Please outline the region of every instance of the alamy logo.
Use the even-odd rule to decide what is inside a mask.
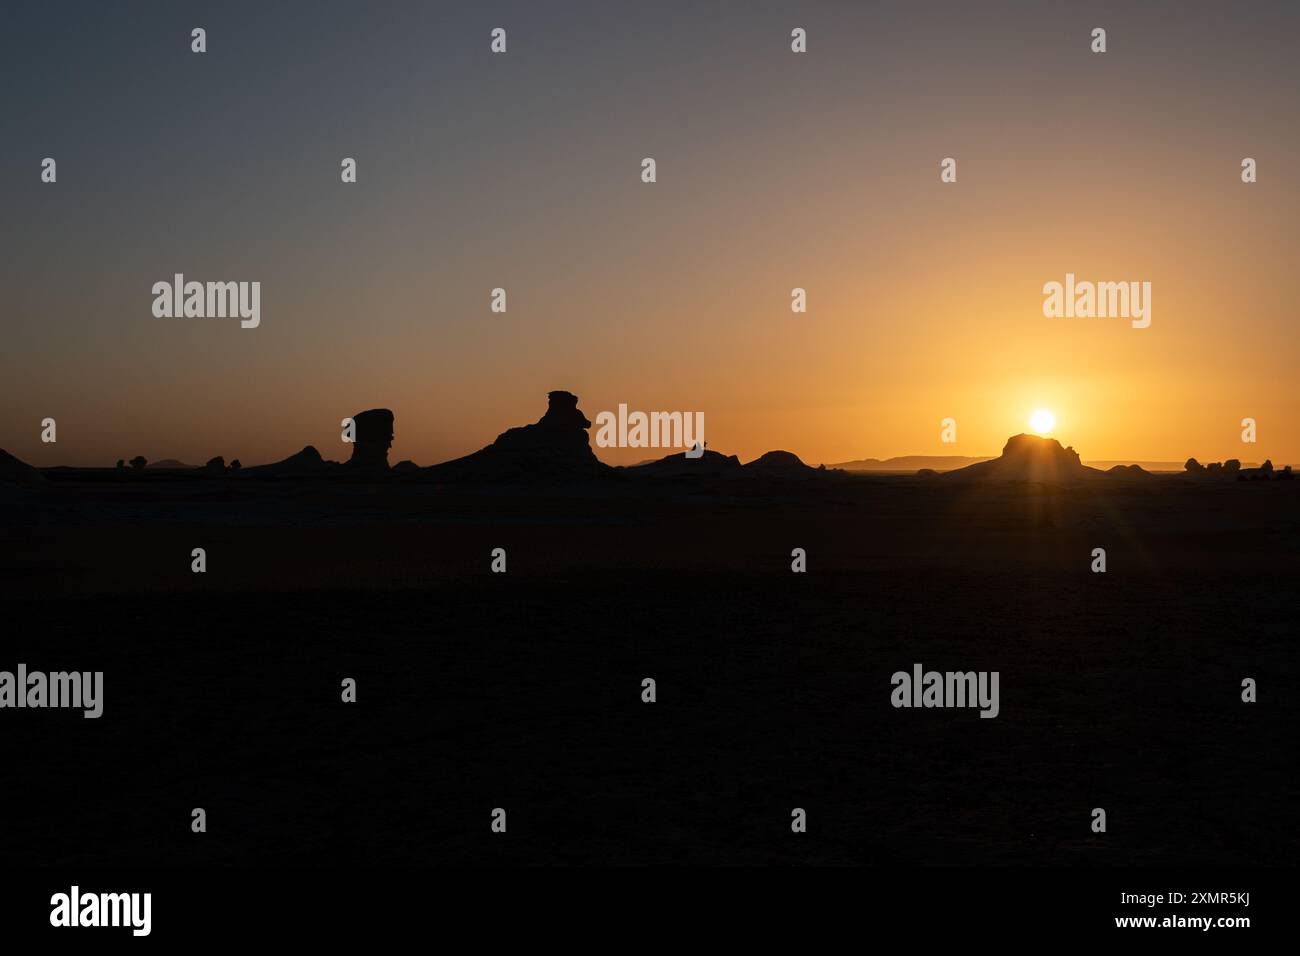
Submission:
[[[934,671],[924,672],[921,663],[915,663],[911,673],[900,671],[893,674],[890,681],[894,688],[891,694],[891,705],[896,708],[961,708],[980,707],[980,718],[997,718],[999,711],[999,671],[940,672]]]
[[[88,893],[83,895],[77,885],[72,885],[69,893],[56,893],[51,896],[50,925],[56,927],[131,927],[135,936],[148,936],[151,931],[151,893]]]
[[[171,283],[160,281],[153,284],[152,291],[154,296],[153,315],[159,318],[216,318],[239,317],[241,328],[257,328],[260,323],[260,281],[243,281],[211,282],[185,281],[183,274],[177,273]]]
[[[103,672],[52,672],[48,674],[38,671],[28,672],[26,664],[18,663],[16,673],[0,670],[0,708],[63,708],[84,709],[83,717],[89,719],[101,717],[103,709]]]
[[[1109,282],[1076,281],[1074,273],[1067,273],[1064,284],[1054,281],[1045,282],[1042,290],[1045,297],[1042,309],[1044,317],[1055,318],[1065,317],[1074,318],[1110,317],[1131,318],[1132,328],[1146,329],[1151,323],[1151,281]]]
[[[618,412],[602,411],[596,415],[596,443],[598,447],[655,448],[686,448],[686,457],[697,458],[702,456],[704,447],[704,412],[628,412],[626,403],[619,403]]]

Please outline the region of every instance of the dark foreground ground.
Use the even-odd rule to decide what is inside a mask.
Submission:
[[[41,492],[8,489],[0,501],[5,634],[0,668],[104,670],[104,717],[52,710],[1,711],[0,855],[11,864],[635,863],[1278,864],[1294,862],[1297,574],[1300,570],[1300,483],[1105,482],[1073,488],[949,484],[890,478],[708,488],[611,482],[598,489],[465,491],[412,483],[272,482],[153,478],[132,483],[63,475]],[[999,670],[1001,715],[989,721],[973,710],[903,710],[890,707],[890,675],[919,661],[929,670]],[[489,573],[491,548],[507,548],[508,573]],[[190,573],[191,548],[207,548],[208,573]],[[1107,548],[1108,573],[1090,573],[1092,547]],[[790,573],[791,548],[808,550],[808,573]],[[508,833],[489,832],[492,808],[507,809]],[[808,833],[790,833],[791,808],[807,810]],[[1091,833],[1091,808],[1106,808],[1108,833]],[[208,833],[190,832],[191,808],[207,810]],[[1240,701],[1242,678],[1258,681],[1259,703]],[[358,681],[358,703],[340,702],[342,678]],[[641,703],[642,678],[657,680],[658,703]]]

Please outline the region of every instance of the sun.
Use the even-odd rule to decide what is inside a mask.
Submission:
[[[1055,416],[1050,410],[1044,409],[1038,409],[1031,414],[1029,421],[1029,425],[1031,429],[1041,435],[1045,435],[1051,432],[1055,428],[1056,422]]]

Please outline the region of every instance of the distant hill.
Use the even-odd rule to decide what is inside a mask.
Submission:
[[[187,464],[174,459],[164,459],[158,461],[150,462],[146,465],[146,469],[179,470],[196,469],[198,466]]]
[[[745,472],[773,478],[805,478],[818,474],[818,469],[808,466],[792,452],[778,450],[768,452],[743,466]]]
[[[1175,462],[1171,461],[1144,461],[1132,459],[1120,459],[1118,460],[1107,460],[1085,461],[1085,465],[1103,470],[1110,470],[1117,466],[1124,466],[1135,465],[1148,472],[1184,472],[1184,461]]]
[[[631,466],[624,469],[628,474],[638,477],[692,477],[705,476],[714,477],[735,475],[742,473],[743,467],[735,454],[728,456],[706,448],[699,459],[687,459],[684,452],[669,455],[659,459],[654,459]]]
[[[714,477],[737,476],[781,479],[810,477],[827,474],[825,470],[808,466],[793,453],[779,450],[767,452],[756,459],[742,465],[736,455],[724,455],[706,448],[700,458],[687,459],[684,453],[678,453],[628,467],[623,470],[632,475],[650,477]]]
[[[934,456],[912,455],[883,459],[870,458],[833,464],[826,464],[826,468],[855,471],[913,472],[923,469],[928,469],[939,472],[949,471],[992,459],[995,456]]]

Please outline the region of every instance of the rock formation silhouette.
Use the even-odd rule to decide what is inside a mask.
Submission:
[[[1290,480],[1290,465],[1282,471],[1277,471],[1270,460],[1266,460],[1262,465],[1251,467],[1244,467],[1239,459],[1229,459],[1223,462],[1211,462],[1203,466],[1193,457],[1186,462],[1184,477],[1205,480]]]
[[[1259,467],[1243,468],[1236,476],[1237,480],[1263,481],[1278,480],[1292,480],[1292,470],[1290,465],[1285,466],[1282,470],[1276,470],[1270,459],[1266,459]]]
[[[669,455],[659,459],[634,465],[625,469],[628,474],[638,477],[666,478],[707,476],[712,478],[739,475],[744,469],[736,455],[727,456],[706,447],[701,457],[694,459],[687,459],[684,452]]]
[[[309,445],[305,447],[299,452],[275,463],[251,467],[241,470],[246,474],[265,476],[287,475],[300,476],[322,473],[333,467],[337,467],[337,463],[325,461],[314,447]]]
[[[591,447],[588,433],[591,423],[577,407],[577,395],[559,390],[548,393],[548,411],[534,424],[511,428],[499,435],[492,444],[470,455],[423,469],[422,474],[439,480],[520,481],[574,478],[598,478],[612,474],[614,470],[597,459]]]
[[[536,423],[506,429],[488,446],[461,458],[423,468],[406,459],[390,467],[388,457],[394,437],[394,415],[390,409],[376,408],[356,413],[352,455],[345,465],[326,459],[311,445],[281,461],[242,469],[237,459],[227,467],[222,455],[210,459],[202,468],[169,459],[149,463],[143,456],[115,463],[122,479],[149,471],[189,470],[213,476],[240,475],[240,479],[264,477],[343,477],[399,476],[404,480],[492,482],[577,481],[623,476],[630,478],[805,479],[821,476],[845,481],[853,470],[889,471],[894,469],[811,467],[790,451],[775,450],[742,465],[738,458],[705,448],[700,458],[687,458],[683,451],[631,466],[614,468],[599,461],[590,444],[591,421],[578,408],[578,397],[566,390],[549,391],[547,411]],[[1077,451],[1048,438],[1023,433],[1009,438],[1000,456],[994,459],[965,459],[973,464],[942,473],[927,467],[913,473],[922,480],[990,480],[1058,483],[1098,479],[1146,481],[1156,477],[1138,464],[1115,464],[1106,471],[1083,464]],[[1294,481],[1291,465],[1276,470],[1270,459],[1257,466],[1234,459],[1202,465],[1194,457],[1186,460],[1184,476],[1202,480]],[[0,481],[42,482],[48,476],[0,450]],[[850,466],[959,461],[958,456],[909,456],[882,461],[871,459],[845,463]],[[46,469],[56,483],[70,469]]]
[[[778,450],[765,453],[753,461],[747,463],[743,466],[746,473],[773,478],[806,478],[817,474],[818,470],[806,464],[796,455],[787,451]]]
[[[1062,483],[1102,476],[1106,473],[1083,465],[1077,452],[1071,447],[1062,447],[1057,440],[1021,433],[1009,439],[999,458],[944,473],[941,479],[1023,481]]]
[[[17,458],[0,449],[0,480],[23,485],[36,485],[43,484],[45,480],[38,470]]]
[[[348,468],[379,472],[385,472],[389,469],[387,457],[394,437],[394,416],[392,410],[380,408],[360,412],[352,417],[355,424],[355,431],[352,455],[347,464]]]

